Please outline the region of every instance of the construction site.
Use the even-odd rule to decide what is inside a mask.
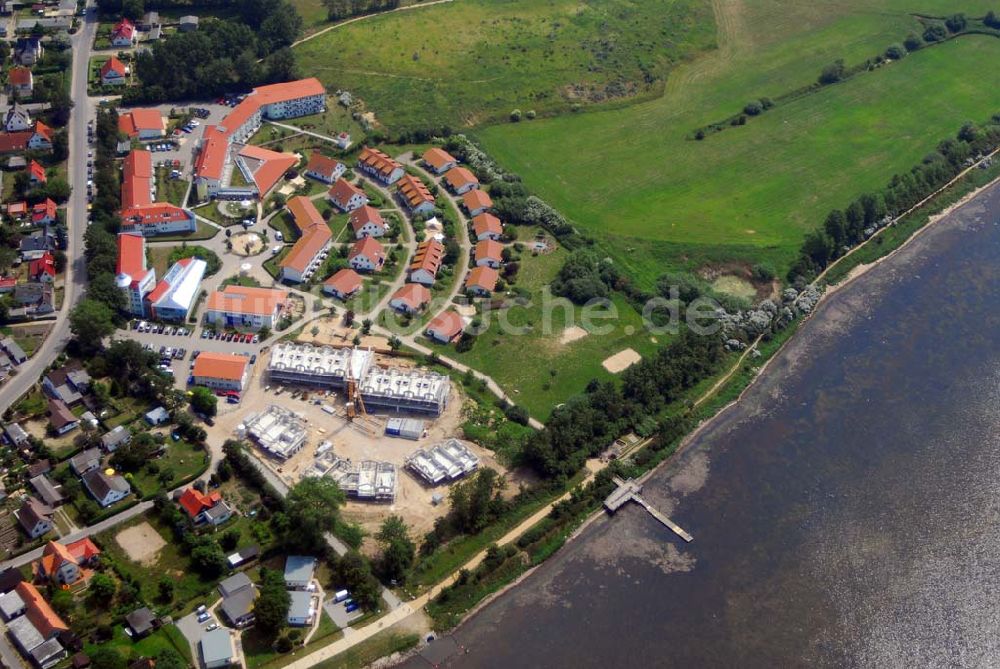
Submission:
[[[496,462],[491,452],[461,438],[463,392],[447,376],[419,368],[411,359],[385,356],[363,349],[281,343],[272,349],[265,365],[258,365],[238,405],[224,405],[209,432],[221,440],[237,437],[253,445],[253,454],[289,486],[308,476],[326,476],[338,483],[348,499],[342,515],[373,533],[389,514],[401,515],[417,536],[432,529],[434,521],[448,511],[448,487],[481,467],[491,467],[505,475],[507,470]]]

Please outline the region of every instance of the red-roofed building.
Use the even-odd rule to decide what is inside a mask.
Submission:
[[[33,92],[33,76],[32,72],[29,68],[22,66],[11,67],[8,73],[8,88],[13,95],[24,97],[30,97]]]
[[[146,297],[154,288],[156,284],[156,269],[148,268],[145,250],[145,238],[139,233],[131,233],[120,233],[117,238],[118,250],[118,255],[116,267],[116,284],[125,294],[129,305],[128,309],[130,313],[136,316],[146,316]]]
[[[492,200],[487,192],[482,189],[473,189],[462,195],[462,203],[470,217],[475,217],[488,211],[493,205]]]
[[[386,257],[384,249],[378,241],[371,237],[365,237],[356,242],[353,246],[348,255],[348,262],[355,270],[369,272],[378,272],[384,264]]]
[[[205,386],[214,390],[242,392],[248,378],[250,369],[249,360],[246,356],[229,353],[219,353],[206,351],[200,354],[195,360],[191,373],[195,384]]]
[[[253,182],[257,188],[257,196],[261,198],[265,197],[286,172],[296,165],[298,159],[293,155],[280,153],[256,146],[247,144],[239,151],[236,169],[240,169],[241,165],[250,173]]]
[[[33,281],[45,283],[50,283],[54,282],[56,274],[55,263],[54,257],[51,253],[46,251],[41,257],[29,263],[29,278]]]
[[[191,520],[196,524],[207,523],[214,525],[218,525],[224,522],[233,514],[219,492],[205,494],[192,487],[185,490],[178,498],[178,503],[185,511]]]
[[[350,212],[366,205],[369,201],[363,190],[355,186],[343,178],[339,178],[329,190],[326,197],[343,212]]]
[[[332,240],[332,232],[311,200],[304,196],[297,196],[290,199],[286,205],[301,235],[290,251],[280,263],[282,280],[301,282],[309,278],[321,263],[322,256],[328,249]]]
[[[498,242],[493,240],[487,239],[476,244],[474,251],[474,258],[477,266],[487,266],[495,269],[499,268],[502,262],[502,256],[503,246]]]
[[[435,147],[427,150],[423,155],[423,162],[434,173],[440,175],[445,173],[457,165],[457,160],[447,152],[440,148]]]
[[[212,195],[220,188],[225,166],[229,159],[228,155],[229,142],[224,131],[216,125],[206,125],[198,149],[198,154],[194,165],[195,185],[207,195]]]
[[[464,322],[458,313],[450,309],[441,313],[430,321],[425,332],[428,337],[443,343],[449,343],[456,339],[462,332],[464,328]]]
[[[28,148],[32,150],[52,150],[53,130],[41,121],[36,121],[32,132],[28,142]]]
[[[218,327],[256,330],[266,327],[273,328],[288,301],[289,291],[278,289],[245,286],[229,285],[218,291],[209,294],[206,304],[205,313],[206,322],[213,323]]]
[[[497,217],[489,213],[483,213],[476,216],[472,219],[472,224],[474,235],[478,241],[489,240],[499,240],[502,235],[502,223]]]
[[[431,295],[430,290],[421,284],[413,283],[407,283],[395,292],[390,299],[389,306],[394,309],[403,313],[413,314],[422,310],[431,302]]]
[[[32,223],[35,225],[45,225],[55,223],[57,219],[57,206],[55,202],[47,197],[45,200],[36,204],[32,208]]]
[[[443,244],[435,240],[427,240],[419,244],[409,266],[409,280],[427,286],[433,285],[443,260],[445,250]]]
[[[359,274],[352,269],[344,268],[334,274],[325,281],[323,285],[323,291],[328,294],[342,300],[346,300],[358,293],[361,289],[363,284],[362,280]]]
[[[349,220],[357,240],[365,237],[383,237],[388,231],[388,226],[378,210],[368,205],[365,205],[360,208],[352,212]]]
[[[308,163],[304,172],[305,176],[313,178],[327,184],[333,184],[337,179],[341,177],[346,170],[346,165],[338,160],[324,155],[318,151],[314,151],[311,155]]]
[[[29,209],[28,203],[24,201],[7,203],[6,210],[9,217],[20,219],[28,215]]]
[[[101,67],[99,72],[101,81],[104,85],[120,85],[126,83],[128,71],[125,65],[116,56],[111,56]]]
[[[121,192],[121,231],[126,232],[137,232],[145,236],[195,231],[197,226],[194,214],[180,207],[167,203],[153,201],[154,179],[151,154],[147,151],[135,150],[128,154],[123,162],[123,178]]]
[[[33,564],[36,579],[43,581],[49,581],[57,585],[70,585],[88,576],[87,568],[95,565],[101,553],[100,549],[88,538],[64,545],[56,541],[49,541],[44,548],[42,557]]]
[[[467,276],[465,284],[466,290],[480,296],[489,296],[493,291],[499,278],[497,270],[490,267],[482,266],[471,269]]]
[[[0,153],[4,154],[17,153],[22,153],[28,149],[28,143],[34,135],[30,130],[25,132],[5,133],[0,133]]]
[[[121,112],[118,118],[118,125],[119,131],[131,138],[141,140],[150,140],[165,136],[165,123],[160,111],[154,108],[138,108]]]
[[[11,277],[9,278],[4,278],[0,279],[0,294],[5,294],[13,292],[15,290],[17,283],[17,277]]]
[[[393,159],[383,152],[376,149],[364,147],[358,157],[358,168],[364,173],[386,185],[392,184],[402,178],[405,172],[401,164]]]
[[[425,184],[419,178],[406,174],[399,180],[397,193],[400,200],[412,215],[433,213],[435,206],[435,198]]]
[[[69,627],[56,613],[34,585],[26,581],[18,583],[15,589],[25,605],[25,614],[44,639],[51,639],[63,632],[69,632]]]
[[[444,180],[453,192],[459,195],[466,193],[470,190],[479,188],[479,181],[471,171],[463,167],[455,167],[448,171],[444,176]]]
[[[29,179],[32,185],[44,184],[47,183],[47,179],[44,168],[35,160],[31,160],[27,168]]]
[[[134,46],[137,40],[137,30],[135,25],[127,19],[123,19],[113,27],[111,34],[111,44],[115,47],[130,47]]]

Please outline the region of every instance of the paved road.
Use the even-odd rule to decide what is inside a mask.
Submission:
[[[85,19],[84,27],[72,37],[73,59],[71,97],[75,104],[69,124],[69,182],[73,190],[67,205],[68,239],[67,256],[70,260],[65,273],[65,296],[54,326],[48,337],[33,357],[18,369],[18,373],[0,388],[0,407],[5,408],[12,405],[32,387],[42,372],[66,346],[71,337],[68,318],[69,312],[81,298],[86,289],[86,274],[83,237],[86,229],[87,206],[85,185],[87,181],[87,120],[91,115],[93,107],[87,96],[87,79],[91,49],[98,23],[95,11],[90,10]]]

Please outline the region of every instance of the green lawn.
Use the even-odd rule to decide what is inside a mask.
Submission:
[[[144,497],[148,498],[161,490],[169,490],[202,472],[207,468],[209,456],[205,451],[197,448],[185,441],[175,441],[168,439],[165,455],[147,464],[147,466],[133,476]],[[170,472],[172,475],[166,486],[159,479],[160,473]]]
[[[219,229],[202,221],[198,220],[196,222],[197,227],[194,233],[181,233],[169,235],[161,235],[156,237],[156,242],[171,241],[194,241],[210,239],[219,233]]]
[[[341,132],[346,131],[351,135],[352,147],[363,143],[366,134],[361,126],[352,116],[350,111],[338,103],[336,97],[327,98],[325,113],[317,114],[296,118],[285,119],[280,121],[283,125],[290,125],[322,135],[329,137],[334,137]],[[335,146],[318,138],[309,137],[314,145],[321,146],[328,151],[340,151]]]
[[[113,638],[109,641],[98,645],[90,643],[84,643],[84,652],[91,654],[100,647],[107,646],[115,648],[126,658],[135,659],[142,657],[154,657],[165,649],[171,649],[177,652],[190,663],[192,658],[189,644],[178,629],[172,625],[161,628],[141,640],[135,642],[126,634],[122,625],[116,625],[113,629]]]
[[[173,179],[169,178],[170,168],[157,168],[156,172],[157,194],[157,199],[161,201],[166,201],[177,206],[181,206],[188,187],[188,182],[182,179]]]
[[[330,90],[347,89],[363,99],[380,121],[395,129],[454,126],[504,119],[514,107],[541,112],[569,110],[575,102],[619,97],[629,92],[650,91],[675,62],[715,43],[710,4],[707,0],[602,0],[582,3],[571,0],[465,0],[368,19],[330,32],[294,48],[301,70],[319,77]]]

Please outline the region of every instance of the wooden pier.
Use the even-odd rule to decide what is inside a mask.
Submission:
[[[614,513],[625,504],[630,501],[634,501],[641,506],[655,519],[672,531],[686,542],[693,542],[693,536],[656,509],[640,496],[642,488],[641,484],[631,479],[625,480],[615,476],[612,481],[618,486],[604,501],[605,509],[610,513]]]

